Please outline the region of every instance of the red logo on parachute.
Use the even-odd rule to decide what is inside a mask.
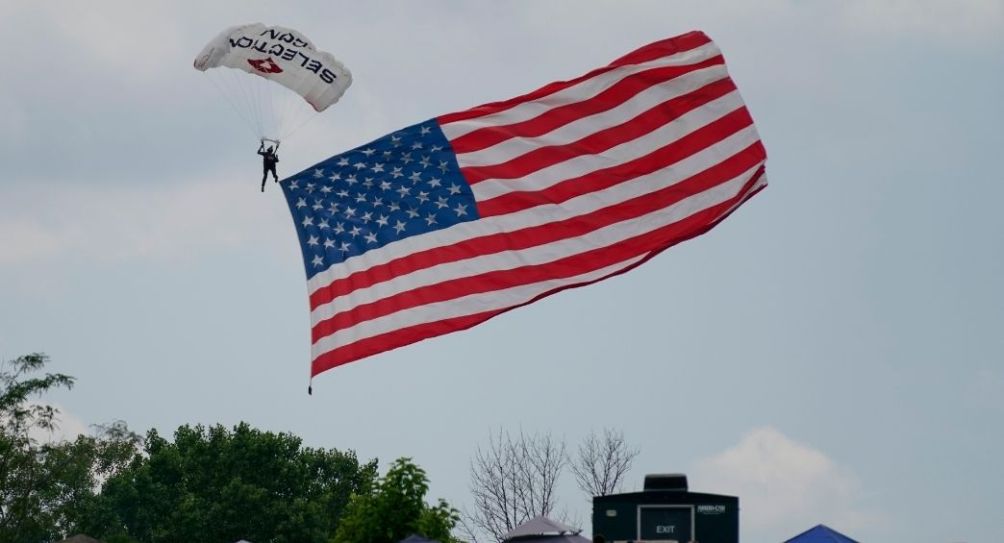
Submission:
[[[258,59],[253,60],[249,58],[247,62],[256,70],[263,73],[270,74],[280,73],[283,72],[282,68],[270,58]]]

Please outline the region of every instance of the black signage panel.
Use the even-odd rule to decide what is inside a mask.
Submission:
[[[692,540],[692,508],[688,506],[676,507],[668,506],[641,506],[639,510],[640,522],[638,538],[645,541],[665,541],[672,540],[680,542],[688,542]]]

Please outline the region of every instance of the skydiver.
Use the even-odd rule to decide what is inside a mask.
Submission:
[[[279,181],[276,173],[276,165],[279,160],[277,154],[277,150],[280,143],[277,141],[275,147],[269,146],[267,150],[265,149],[264,144],[265,140],[263,138],[257,153],[263,157],[263,176],[262,180],[261,191],[264,192],[264,188],[267,178],[268,173],[271,172],[276,183]]]

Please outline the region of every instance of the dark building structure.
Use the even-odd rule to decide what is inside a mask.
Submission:
[[[592,533],[596,536],[601,536],[606,543],[644,542],[649,543],[688,543],[694,541],[698,543],[739,543],[739,497],[703,493],[689,492],[686,476],[681,474],[646,475],[644,491],[593,497]]]

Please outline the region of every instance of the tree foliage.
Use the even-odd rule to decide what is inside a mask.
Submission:
[[[424,470],[413,463],[406,457],[395,461],[384,476],[368,491],[354,496],[336,534],[334,543],[395,543],[412,534],[416,534],[445,543],[455,542],[451,532],[459,520],[459,513],[442,499],[434,506],[427,505],[424,499],[428,489],[428,481]]]
[[[68,389],[72,388],[74,381],[72,377],[62,374],[46,374],[40,377],[29,377],[33,374],[39,372],[48,361],[47,355],[40,353],[32,353],[0,364],[0,427],[4,436],[22,446],[35,443],[29,436],[29,430],[36,428],[52,430],[58,426],[57,416],[58,411],[50,405],[30,403],[31,398],[40,396],[51,389],[63,387]]]
[[[36,377],[48,360],[45,354],[33,353],[0,364],[0,541],[43,541],[59,535],[57,530],[59,505],[52,503],[52,494],[58,494],[57,483],[47,462],[47,449],[39,445],[30,435],[32,429],[54,430],[57,425],[57,411],[50,406],[30,401],[54,388],[72,388],[73,378],[62,374],[47,374]]]
[[[221,426],[182,426],[176,430],[173,443],[152,430],[146,436],[143,456],[137,456],[129,466],[107,481],[91,517],[82,527],[92,535],[155,543],[176,541],[197,542],[234,541],[238,540],[282,542],[325,542],[334,534],[339,520],[352,495],[369,487],[376,474],[376,461],[360,464],[354,453],[301,447],[301,439],[290,434],[259,431],[242,422],[231,430]]]
[[[0,541],[36,542],[60,539],[75,531],[83,520],[91,514],[102,481],[118,472],[136,455],[139,438],[121,422],[98,428],[94,436],[81,435],[70,441],[40,443],[32,436],[32,432],[56,430],[58,426],[58,411],[50,405],[35,403],[31,400],[59,387],[72,388],[74,379],[61,373],[37,376],[49,359],[44,354],[34,353],[3,363],[0,367]]]
[[[54,389],[72,387],[74,378],[60,374],[41,374],[48,359],[44,354],[31,354],[0,364],[0,542],[39,543],[55,541],[81,532],[114,543],[208,542],[231,541],[328,543],[337,537],[350,542],[394,542],[414,532],[452,543],[450,533],[458,521],[458,512],[441,499],[435,506],[423,502],[429,485],[423,470],[404,458],[395,463],[384,477],[378,480],[376,460],[360,464],[354,452],[303,447],[300,439],[292,434],[261,431],[242,423],[230,429],[220,426],[180,426],[168,440],[152,429],[144,438],[131,432],[122,421],[97,428],[93,435],[81,435],[70,441],[40,443],[31,436],[58,427],[58,410],[35,399]]]
[[[48,475],[48,484],[42,494],[42,499],[52,513],[52,522],[60,536],[67,536],[80,531],[82,525],[95,514],[102,482],[127,466],[138,453],[141,437],[129,431],[123,422],[119,421],[108,426],[98,426],[94,435],[82,435],[73,440],[48,445],[43,448],[42,471]]]

